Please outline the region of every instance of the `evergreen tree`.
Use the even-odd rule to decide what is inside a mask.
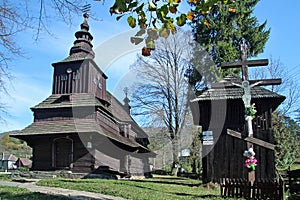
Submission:
[[[223,62],[235,61],[240,58],[240,45],[244,42],[246,42],[248,49],[248,57],[252,57],[256,56],[263,51],[265,45],[269,37],[270,29],[266,29],[266,21],[260,25],[257,19],[253,14],[254,7],[260,0],[237,0],[227,4],[216,4],[212,7],[210,12],[196,12],[196,16],[191,24],[196,41],[209,53],[216,64],[219,65]]]
[[[300,139],[300,127],[296,122],[290,118],[281,114],[279,111],[273,113],[273,120],[274,126],[273,131],[274,129],[274,135],[276,143],[275,152],[276,168],[279,169],[286,169],[292,165],[296,160],[299,156],[300,152],[300,145],[299,147]]]

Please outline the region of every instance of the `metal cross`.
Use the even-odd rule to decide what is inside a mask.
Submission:
[[[126,97],[128,97],[128,93],[129,91],[128,87],[125,87],[123,90],[124,94],[125,92]]]

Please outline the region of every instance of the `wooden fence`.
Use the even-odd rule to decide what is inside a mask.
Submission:
[[[290,171],[287,172],[288,182],[288,186],[291,193],[296,193],[300,194],[300,169],[296,170]]]
[[[262,199],[279,200],[283,200],[284,198],[284,185],[283,181],[263,180],[259,180],[254,182],[253,185],[245,179],[226,179],[224,178],[220,180],[221,194],[224,197],[242,198],[251,199]]]

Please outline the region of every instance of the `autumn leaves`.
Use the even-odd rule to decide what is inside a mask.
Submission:
[[[171,34],[175,34],[177,26],[181,27],[188,23],[189,21],[192,22],[196,16],[196,13],[209,14],[210,9],[217,4],[224,4],[230,3],[229,0],[187,0],[188,12],[183,12],[179,10],[179,6],[183,4],[182,0],[150,0],[146,1],[128,0],[115,0],[114,4],[110,9],[111,14],[117,15],[116,19],[119,20],[123,17],[127,15],[127,22],[130,27],[133,28],[139,27],[140,29],[135,36],[130,39],[133,44],[138,44],[145,41],[145,46],[142,50],[142,55],[149,56],[151,51],[155,49],[155,42],[159,37],[166,38]],[[208,21],[206,26],[209,27]]]

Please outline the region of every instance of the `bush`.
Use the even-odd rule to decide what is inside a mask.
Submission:
[[[18,170],[22,172],[26,172],[29,171],[29,168],[25,167],[19,167]]]

